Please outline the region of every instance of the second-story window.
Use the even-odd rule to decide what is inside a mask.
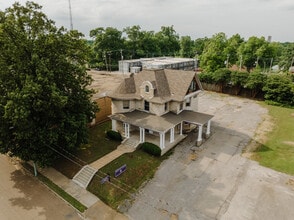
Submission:
[[[150,109],[150,103],[148,101],[144,101],[144,109],[145,111],[149,111]]]
[[[187,99],[186,102],[186,106],[189,107],[191,106],[191,97]]]
[[[181,103],[180,106],[179,110],[182,111],[183,109],[183,103]]]
[[[148,93],[149,91],[149,86],[147,84],[145,87],[145,92]]]
[[[124,100],[123,103],[123,109],[129,109],[130,107],[130,101],[128,100]]]
[[[168,111],[168,103],[165,103],[164,108],[165,112]]]

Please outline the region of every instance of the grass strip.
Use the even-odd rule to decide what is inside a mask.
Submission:
[[[257,161],[262,165],[278,171],[292,175],[294,175],[294,113],[294,109],[276,106],[264,105],[269,111],[269,115],[272,117],[274,125],[272,131],[267,134],[267,139],[264,143],[260,143],[260,146],[256,150],[252,158]]]
[[[131,201],[139,188],[147,181],[153,178],[154,175],[161,163],[171,155],[173,151],[171,151],[164,155],[160,157],[156,157],[152,156],[147,153],[141,150],[137,150],[133,152],[121,155],[121,156],[100,169],[98,172],[98,175],[94,176],[87,189],[89,191],[101,199],[105,203],[114,209],[121,211],[117,208],[121,205],[127,200]],[[115,170],[125,164],[127,165],[126,171],[116,178],[114,175]],[[110,175],[111,183],[107,182],[101,185],[101,177],[105,177],[107,173]]]
[[[53,191],[70,204],[76,209],[80,212],[83,213],[86,209],[87,211],[87,207],[85,206],[77,200],[62,189],[45,176],[38,172],[37,178],[41,181]],[[32,166],[27,163],[23,163],[22,165],[30,172],[34,175],[34,171]]]

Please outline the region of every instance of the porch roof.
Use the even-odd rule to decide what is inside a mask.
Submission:
[[[155,131],[160,132],[165,132],[172,128],[176,125],[184,121],[190,123],[199,125],[203,125],[209,121],[213,116],[213,115],[185,110],[178,115],[170,112],[166,114],[161,116],[157,116],[152,114],[140,111],[134,110],[136,111],[124,113],[120,113],[109,116],[112,119],[131,124],[132,125]]]

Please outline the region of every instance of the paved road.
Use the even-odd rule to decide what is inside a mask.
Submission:
[[[54,194],[37,180],[33,177],[24,173],[20,166],[5,156],[0,154],[0,219],[3,220],[51,220],[79,220],[81,219],[77,214],[73,208],[69,206],[62,200]]]
[[[293,184],[287,184],[292,177],[260,166],[255,162],[241,156],[242,150],[252,138],[257,127],[267,110],[263,108],[253,101],[244,99],[211,93],[207,93],[199,99],[200,111],[216,115],[212,122],[212,135],[202,146],[203,150],[199,149],[194,152],[190,149],[195,143],[197,134],[191,133],[186,140],[176,147],[175,152],[169,159],[162,163],[154,178],[140,191],[133,205],[127,213],[130,219],[163,220],[173,219],[192,220],[210,220],[214,219],[235,220],[275,220],[279,219],[288,220],[293,219],[294,213],[294,191]]]

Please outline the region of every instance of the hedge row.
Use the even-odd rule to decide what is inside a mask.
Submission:
[[[120,133],[112,130],[108,130],[110,131],[107,131],[106,136],[107,134],[107,137],[113,140],[120,141],[122,141],[122,137]]]
[[[219,69],[212,73],[203,73],[199,74],[199,77],[202,82],[212,84],[218,84],[221,88],[221,92],[223,92],[222,89],[227,86],[234,86],[237,88],[236,96],[242,88],[250,89],[253,98],[258,94],[262,92],[266,101],[272,104],[294,107],[294,74],[265,74],[257,71],[252,73],[236,71],[232,71],[228,69]]]

